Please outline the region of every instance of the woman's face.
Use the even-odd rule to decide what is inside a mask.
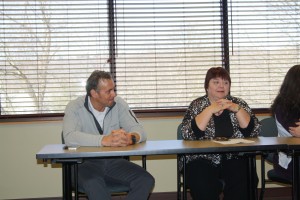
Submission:
[[[217,101],[217,100],[225,98],[229,93],[230,89],[230,83],[228,80],[224,80],[224,79],[220,77],[215,77],[217,78],[212,78],[209,82],[207,90],[207,94],[210,100],[213,101]]]

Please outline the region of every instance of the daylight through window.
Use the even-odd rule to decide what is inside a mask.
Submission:
[[[115,0],[111,1],[95,0],[64,0],[58,1],[20,0],[16,1],[2,0],[0,7],[0,68],[0,98],[1,116],[13,115],[36,114],[63,113],[67,103],[78,96],[85,94],[85,81],[93,70],[98,69],[112,72],[115,78],[117,89],[117,94],[126,99],[132,109],[138,110],[186,108],[192,100],[205,94],[204,87],[204,77],[208,68],[218,66],[228,66],[232,80],[231,94],[245,99],[252,108],[268,108],[277,93],[283,78],[290,67],[300,63],[300,3],[296,0],[289,1],[283,0],[273,1],[243,0],[229,1],[225,6],[218,0],[199,1],[195,0]],[[229,58],[225,59],[226,55],[225,48],[229,49]]]

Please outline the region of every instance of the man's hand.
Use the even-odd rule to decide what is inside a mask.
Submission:
[[[102,145],[105,146],[110,146],[114,147],[123,146],[127,146],[129,145],[131,141],[128,139],[126,131],[122,129],[117,129],[119,130],[113,130],[110,134],[103,137],[102,141]]]
[[[119,129],[117,130],[113,130],[109,135],[105,135],[102,140],[102,146],[109,146],[116,147],[127,146],[132,144],[132,135],[135,135],[136,137],[136,141],[139,141],[140,137],[137,133],[128,133],[124,130],[123,129]]]

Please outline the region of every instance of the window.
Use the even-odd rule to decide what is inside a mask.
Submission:
[[[266,0],[262,1],[254,0],[249,1],[241,0],[234,0],[229,3],[229,26],[230,72],[233,83],[231,89],[232,94],[240,97],[246,100],[252,107],[259,108],[268,108],[275,97],[286,73],[289,68],[296,64],[300,64],[300,12],[299,8],[300,4],[299,0],[289,1],[278,1]]]
[[[117,48],[116,63],[118,90],[118,94],[126,98],[129,104],[134,108],[141,109],[151,109],[185,107],[189,104],[192,99],[204,93],[203,82],[207,69],[213,66],[222,66],[221,20],[220,5],[219,0],[200,1],[196,0],[182,1],[183,0],[169,1],[155,1],[151,0],[135,1],[122,0],[116,2],[116,20]]]
[[[292,65],[299,63],[300,51],[299,46],[300,40],[299,1],[269,1],[240,0],[232,1],[208,0],[201,1],[195,0],[112,0],[67,0],[56,1],[22,0],[14,1],[2,0],[0,7],[0,38],[1,42],[0,51],[0,98],[1,116],[14,116],[32,114],[62,113],[67,103],[78,96],[85,94],[85,81],[92,71],[96,69],[111,71],[115,77],[118,95],[126,99],[132,109],[139,110],[186,108],[193,99],[204,94],[203,82],[207,69],[213,66],[224,66],[230,71],[232,82],[231,93],[246,100],[252,108],[267,108],[276,94],[286,72]]]
[[[39,114],[63,112],[67,103],[72,99],[79,95],[85,94],[85,82],[87,78],[94,69],[110,70],[106,62],[109,57],[109,30],[107,20],[107,3],[104,1],[41,1],[37,0],[21,1],[2,1],[0,8],[1,16],[1,30],[0,35],[1,41],[0,58],[1,72],[0,76],[1,110],[1,115]]]

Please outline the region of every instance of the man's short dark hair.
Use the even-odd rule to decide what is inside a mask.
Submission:
[[[99,70],[94,70],[96,71],[93,71],[89,78],[87,80],[86,85],[86,89],[87,95],[91,96],[91,90],[99,91],[98,84],[100,82],[102,81],[100,80],[110,79],[108,80],[112,79],[112,75],[108,72],[103,71]]]

